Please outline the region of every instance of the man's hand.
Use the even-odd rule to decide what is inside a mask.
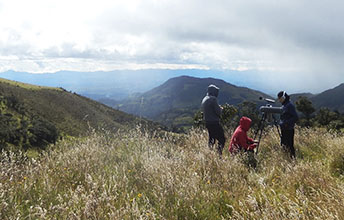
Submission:
[[[251,144],[248,149],[251,150],[255,149],[257,146],[257,144]]]
[[[258,144],[260,142],[258,140],[254,140],[252,141],[248,141],[248,144]]]

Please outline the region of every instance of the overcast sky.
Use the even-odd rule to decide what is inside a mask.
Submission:
[[[307,91],[318,92],[344,82],[344,1],[340,0],[191,0],[93,0],[0,0],[0,72],[11,70],[41,73],[63,70],[90,71],[122,69],[163,68],[179,69],[190,68],[226,70],[250,70],[250,74],[243,74],[243,79],[248,78],[267,85],[276,85],[288,88],[293,91]]]

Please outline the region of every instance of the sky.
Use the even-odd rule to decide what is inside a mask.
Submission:
[[[219,70],[232,75],[222,76],[229,79],[234,78],[264,87],[277,88],[285,88],[292,92],[320,92],[344,82],[344,1],[339,0],[194,0],[31,0],[0,0],[0,73],[10,70],[37,73],[57,72],[61,70],[84,71],[109,71],[119,69],[192,69]]]

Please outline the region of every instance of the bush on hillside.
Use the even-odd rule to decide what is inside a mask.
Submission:
[[[260,115],[258,108],[256,103],[251,102],[247,101],[244,101],[244,102],[238,105],[238,113],[234,120],[235,127],[238,126],[240,119],[240,118],[244,116],[250,118],[252,121],[252,128],[253,126],[255,130],[258,125],[260,120],[259,114]]]
[[[222,114],[220,120],[221,124],[227,128],[232,127],[235,123],[233,119],[238,112],[237,108],[235,106],[227,104],[225,104],[221,106],[222,108]],[[203,112],[200,110],[194,114],[193,123],[194,126],[200,128],[205,128],[205,123],[203,119]]]
[[[223,104],[222,107],[221,123],[227,128],[233,127],[233,123],[234,116],[238,113],[238,109],[235,106],[227,104]]]
[[[19,148],[27,149],[32,147],[45,148],[49,144],[55,143],[59,135],[57,129],[54,124],[53,124],[48,121],[41,118],[32,119],[32,121],[23,117],[19,118],[9,113],[4,114],[0,114],[0,149],[6,149],[8,145],[13,145]]]
[[[55,125],[48,121],[41,118],[37,118],[32,121],[32,127],[29,128],[29,132],[31,133],[30,141],[29,139],[31,145],[34,146],[41,148],[44,148],[49,144],[55,143],[57,140],[59,135]]]
[[[0,149],[4,149],[7,144],[7,143],[14,144],[18,141],[18,135],[16,131],[17,131],[18,124],[17,120],[15,120],[11,114],[0,114]]]
[[[302,113],[304,117],[300,120],[299,121],[299,125],[307,127],[311,126],[311,122],[310,120],[312,115],[315,111],[315,109],[312,104],[312,103],[307,97],[301,96],[298,99],[295,104],[296,105],[296,109]]]

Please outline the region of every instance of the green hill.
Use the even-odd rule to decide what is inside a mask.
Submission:
[[[133,114],[146,117],[164,124],[168,126],[175,126],[177,127],[192,124],[192,119],[195,112],[200,109],[201,102],[206,93],[208,85],[214,84],[220,88],[220,91],[218,99],[220,104],[224,104],[226,103],[234,105],[240,104],[244,101],[251,101],[260,104],[259,97],[269,97],[267,94],[244,87],[239,87],[228,83],[222,80],[211,78],[198,78],[187,76],[180,76],[182,77],[171,78],[163,84],[147,92],[132,98],[125,100],[120,104],[115,107],[121,110]]]
[[[46,144],[55,142],[59,137],[65,135],[76,136],[83,135],[92,128],[98,129],[99,128],[110,130],[114,130],[132,128],[139,122],[147,124],[152,127],[158,126],[145,120],[140,121],[135,117],[126,113],[116,110],[92,100],[81,96],[74,93],[68,92],[61,88],[44,87],[31,85],[3,79],[0,79],[0,142],[1,148],[11,145],[26,147],[37,146],[45,146]]]
[[[336,110],[342,113],[344,113],[344,100],[343,96],[344,92],[344,83],[343,83],[333,88],[325,91],[315,96],[310,99],[313,103],[316,108],[325,107],[326,107],[332,110]]]
[[[291,94],[290,97],[293,102],[297,101],[299,98],[300,97],[305,97],[309,99],[310,99],[316,96],[317,95],[315,95],[311,93],[294,93],[296,94]]]
[[[317,110],[321,108],[327,108],[333,111],[337,111],[341,113],[344,113],[344,100],[342,96],[343,93],[344,95],[344,83],[341,84],[335,87],[324,91],[318,94],[306,93],[291,94],[291,98],[294,102],[297,101],[300,96],[306,97],[311,101],[313,105]]]

